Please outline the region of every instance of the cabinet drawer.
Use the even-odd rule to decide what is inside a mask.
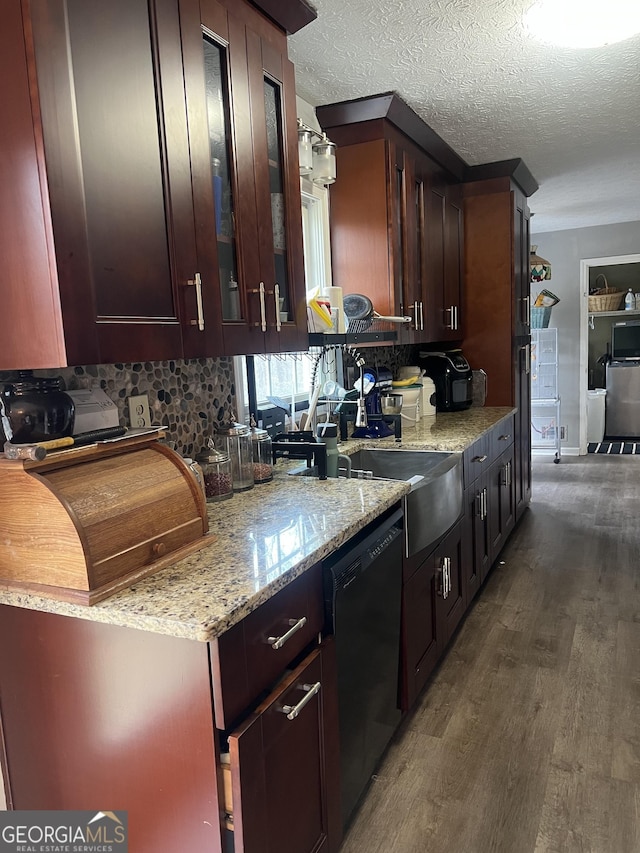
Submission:
[[[463,466],[465,482],[465,487],[468,486],[490,466],[490,455],[491,449],[489,445],[489,437],[486,433],[473,443],[463,454]]]
[[[295,580],[211,644],[216,725],[220,729],[227,729],[263,692],[271,687],[287,667],[323,628],[323,604],[321,566],[317,565]]]
[[[511,416],[494,427],[489,434],[490,450],[490,459],[494,460],[501,456],[502,453],[513,444],[514,440],[515,424],[515,416]]]
[[[235,729],[228,737],[228,754],[221,756],[224,796],[225,826],[234,833],[233,844],[236,853],[306,853],[337,850],[340,839],[338,787],[338,739],[336,691],[335,650],[331,639],[312,652],[269,694],[252,715]]]

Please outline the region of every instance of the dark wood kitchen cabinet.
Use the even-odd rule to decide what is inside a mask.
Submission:
[[[10,809],[104,809],[106,804],[128,812],[130,847],[135,853],[233,850],[238,853],[336,853],[341,839],[336,658],[333,638],[317,639],[322,623],[322,589],[319,565],[297,578],[229,631],[210,643],[167,636],[70,617],[6,606],[0,607],[0,703],[3,738],[0,753]],[[290,616],[307,620],[298,631],[290,631]]]
[[[337,145],[338,179],[331,189],[331,228],[334,283],[348,292],[362,292],[371,298],[378,313],[411,316],[411,323],[398,327],[398,341],[405,343],[462,340],[462,260],[463,216],[460,180],[465,165],[408,106],[393,94],[317,107],[318,121]]]
[[[483,369],[487,374],[486,406],[518,406],[515,426],[514,473],[517,519],[529,503],[531,490],[530,362],[529,291],[529,213],[527,199],[539,186],[521,160],[469,168],[467,175],[470,180],[464,186],[464,276],[465,320],[464,353],[473,369]]]
[[[215,281],[220,303],[222,340],[225,354],[294,351],[308,347],[299,181],[294,69],[287,57],[286,35],[248,4],[230,0],[179,0],[189,129],[198,265],[209,280]]]
[[[12,86],[2,105],[3,161],[0,221],[7,262],[3,271],[3,301],[11,319],[0,366],[7,369],[216,355],[237,352],[258,338],[255,350],[287,348],[304,339],[304,288],[292,65],[286,59],[286,33],[247,2],[217,2],[181,3],[177,0],[117,0],[106,4],[91,0],[26,1],[3,9],[0,50]],[[223,204],[210,131],[216,117],[205,94],[206,42],[201,18],[224,22],[219,32],[226,55],[222,88],[234,96],[226,104],[228,178],[239,204],[229,233],[223,233],[215,204]],[[231,323],[229,267],[218,248],[235,238],[238,320]],[[276,283],[292,320],[281,326],[276,310]]]
[[[405,563],[402,606],[402,707],[406,711],[413,705],[447,646],[466,609],[464,590],[467,552],[466,547],[466,529],[461,519],[427,556],[417,555]]]

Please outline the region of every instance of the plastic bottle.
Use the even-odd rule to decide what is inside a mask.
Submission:
[[[635,297],[631,288],[630,287],[625,297],[625,310],[635,310]]]

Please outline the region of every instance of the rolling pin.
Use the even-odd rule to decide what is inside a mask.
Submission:
[[[77,435],[26,444],[14,444],[5,441],[4,448],[4,456],[9,459],[28,459],[38,461],[43,461],[49,451],[87,445],[102,440],[112,439],[125,435],[126,431],[125,427],[111,427],[84,432]]]

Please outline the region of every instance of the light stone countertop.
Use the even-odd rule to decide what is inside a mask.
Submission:
[[[210,545],[91,607],[13,591],[0,591],[0,603],[207,642],[224,632],[286,585],[336,549],[407,494],[410,486],[403,481],[327,480],[289,476],[286,472],[292,463],[277,462],[274,480],[222,502],[208,505],[210,532],[217,538]],[[387,438],[373,443],[376,447],[389,446],[460,452],[515,410],[510,408],[473,408],[464,412],[438,414],[434,422],[404,428],[401,444]],[[341,452],[350,453],[373,442],[350,440],[339,445]]]

